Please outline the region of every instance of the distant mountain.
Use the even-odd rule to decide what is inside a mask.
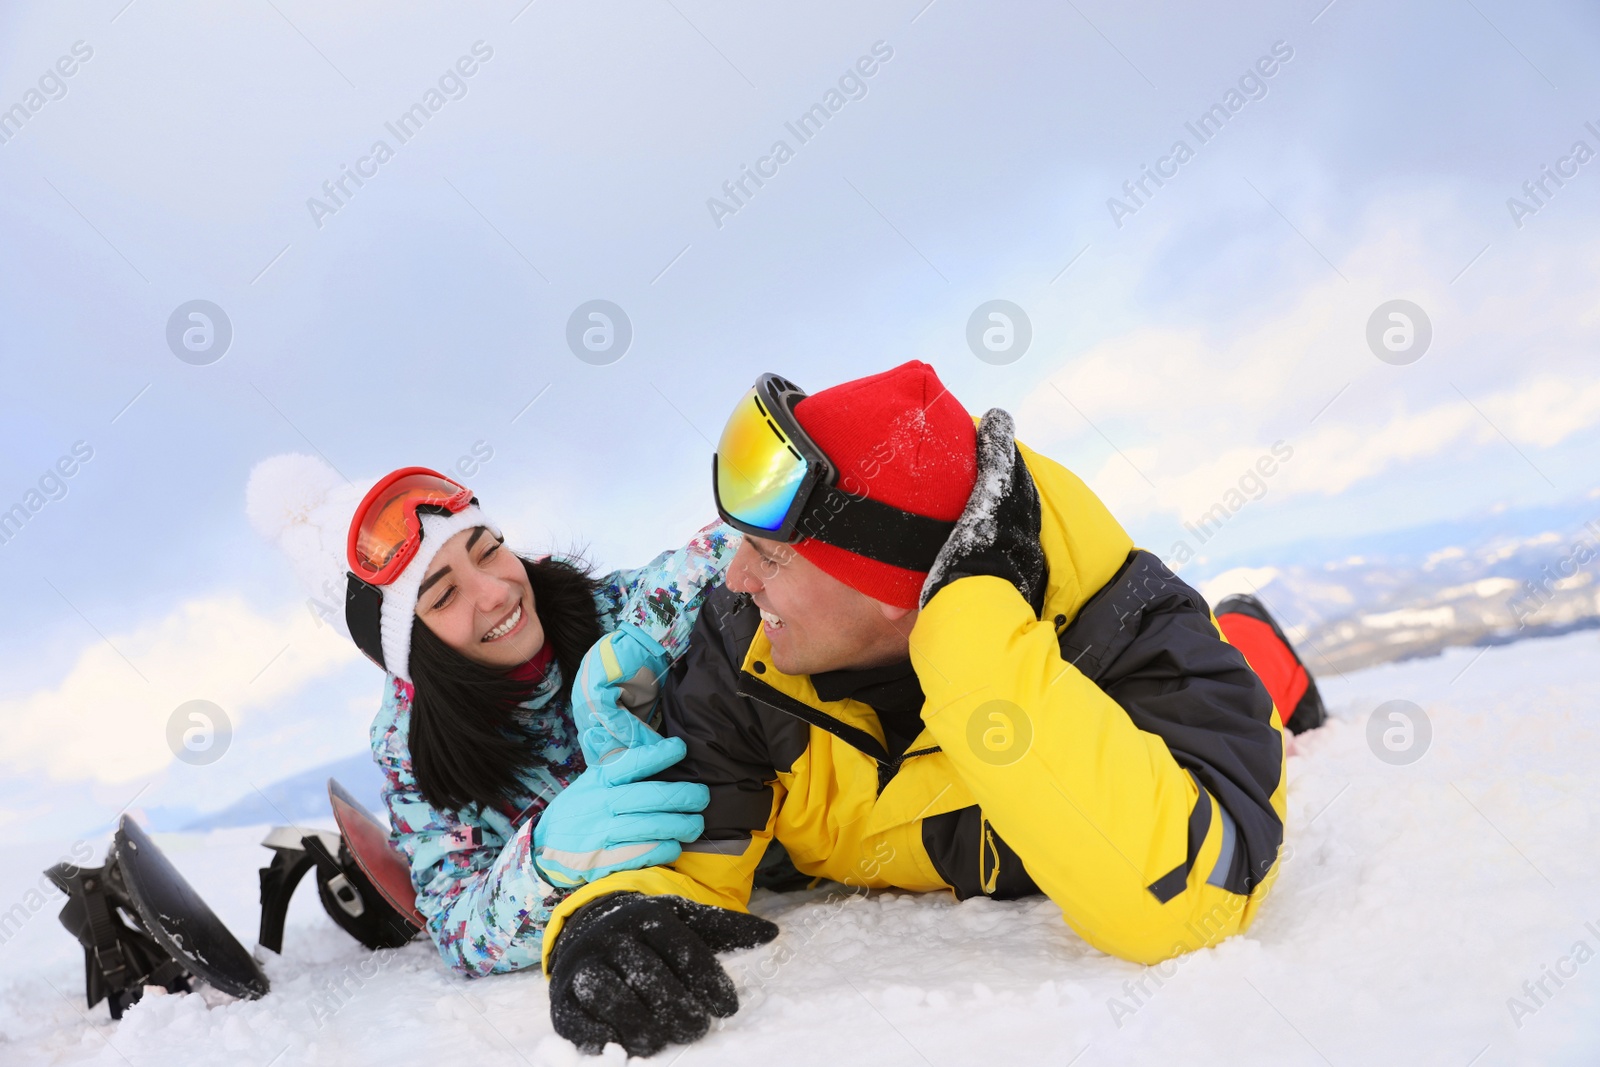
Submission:
[[[1283,623],[1313,669],[1343,671],[1434,654],[1450,646],[1500,644],[1600,625],[1600,502],[1592,498],[1558,507],[1502,512],[1353,539],[1308,541],[1265,554],[1249,566],[1186,568],[1184,576],[1213,604],[1233,592],[1256,592]]]
[[[383,779],[369,752],[363,751],[277,781],[265,787],[258,793],[254,790],[233,804],[218,811],[198,816],[176,828],[190,831],[263,824],[284,825],[303,822],[318,826],[333,826],[326,785],[328,777],[335,778],[370,810],[382,813],[381,792]],[[149,813],[153,825],[163,821],[153,811]]]

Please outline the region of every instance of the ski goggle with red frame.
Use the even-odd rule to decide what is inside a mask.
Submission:
[[[713,491],[719,514],[726,523],[743,533],[784,543],[794,543],[809,537],[884,563],[919,571],[928,570],[956,524],[908,512],[870,498],[870,478],[848,474],[842,484],[839,469],[801,427],[793,408],[808,395],[789,380],[770,373],[762,375],[729,417],[713,458]]]
[[[409,467],[397,470],[379,481],[363,498],[352,520],[348,536],[347,557],[352,574],[371,586],[383,586],[392,583],[416,555],[423,535],[419,511],[430,510],[440,514],[457,514],[476,501],[469,489],[429,468]]]

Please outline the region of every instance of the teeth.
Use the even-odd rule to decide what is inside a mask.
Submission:
[[[772,628],[780,628],[784,626],[782,618],[773,613],[763,609],[759,609],[761,618]]]
[[[508,619],[485,634],[482,640],[486,642],[495,640],[510,632],[520,621],[523,613],[520,604]]]

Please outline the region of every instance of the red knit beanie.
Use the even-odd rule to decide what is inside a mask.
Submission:
[[[912,360],[889,371],[837,385],[803,399],[793,410],[801,426],[838,469],[841,489],[926,517],[953,523],[961,515],[976,481],[976,432],[971,416],[943,385],[930,365]],[[839,581],[874,599],[907,609],[916,608],[926,574],[871,559],[809,537],[793,546],[800,555]]]

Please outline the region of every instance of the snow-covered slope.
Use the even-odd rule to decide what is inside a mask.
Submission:
[[[1321,679],[1333,721],[1298,742],[1290,764],[1290,854],[1274,895],[1247,936],[1150,970],[1100,955],[1069,933],[1048,900],[1012,903],[887,893],[860,899],[825,889],[753,902],[785,929],[774,944],[730,958],[746,1006],[697,1047],[666,1050],[657,1061],[690,1064],[1150,1064],[1593,1064],[1600,1061],[1600,635],[1586,632],[1495,648],[1447,650],[1442,656]],[[13,908],[0,947],[0,1063],[126,1064],[569,1064],[579,1057],[550,1031],[543,979],[525,974],[468,982],[448,975],[425,943],[374,956],[330,924],[306,885],[292,907],[284,956],[267,961],[274,991],[262,1002],[208,1004],[203,996],[150,996],[114,1026],[103,1007],[83,1012],[80,950],[55,922],[60,896],[28,898],[39,870],[70,852],[73,842],[6,850],[0,870],[0,908]],[[168,855],[247,944],[254,940],[259,829],[159,836]],[[1366,739],[1369,713],[1387,700],[1409,700],[1424,710],[1433,734],[1426,754],[1406,766],[1380,761]]]

